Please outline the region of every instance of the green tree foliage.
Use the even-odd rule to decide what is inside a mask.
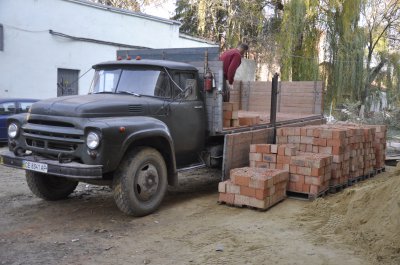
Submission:
[[[318,7],[319,5],[317,0],[293,0],[285,5],[284,13],[282,22],[277,40],[281,50],[281,74],[283,80],[292,80],[296,81],[301,80],[316,80],[318,77],[318,47],[321,36],[321,32],[318,28]]]
[[[360,20],[361,0],[343,0],[339,1],[325,0],[321,5],[326,35],[326,45],[325,58],[328,63],[327,78],[327,98],[326,103],[329,104],[333,101],[336,102],[342,102],[345,100],[355,101],[360,99],[362,89],[364,81],[364,69],[363,64],[365,40],[363,31],[359,26]]]
[[[181,32],[201,37],[220,43],[222,49],[233,47],[242,42],[246,42],[250,44],[252,48],[259,46],[263,38],[265,37],[264,30],[267,23],[264,13],[264,7],[271,1],[257,0],[242,1],[238,0],[177,0],[176,14],[172,19],[182,22]]]
[[[160,4],[166,1],[164,0],[88,0],[97,3],[114,7],[128,10],[133,11],[140,12],[143,6],[146,6],[150,4]]]

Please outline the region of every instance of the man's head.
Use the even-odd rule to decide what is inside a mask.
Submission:
[[[237,48],[242,56],[244,55],[247,50],[248,52],[249,46],[247,45],[248,44],[243,43],[239,44]]]

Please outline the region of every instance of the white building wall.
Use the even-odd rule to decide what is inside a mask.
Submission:
[[[81,0],[0,0],[0,22],[4,29],[4,50],[0,52],[0,97],[26,97],[43,99],[57,96],[57,68],[80,70],[80,76],[87,71],[95,63],[115,59],[116,51],[121,47],[72,40],[51,35],[49,30],[69,35],[123,44],[153,48],[169,48],[214,46],[207,43],[179,37],[179,22],[120,10],[110,9]],[[93,70],[79,80],[79,94],[87,94],[91,82]]]

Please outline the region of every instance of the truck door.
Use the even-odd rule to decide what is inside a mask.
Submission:
[[[197,86],[197,76],[195,72],[188,72],[180,71],[172,73],[173,80],[172,89],[173,98],[174,98],[170,108],[171,130],[175,143],[175,148],[178,165],[181,162],[185,164],[188,163],[198,161],[199,153],[204,148],[206,122],[205,113],[205,107]]]

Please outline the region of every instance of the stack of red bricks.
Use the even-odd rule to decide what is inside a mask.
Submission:
[[[243,116],[239,117],[239,125],[242,126],[249,126],[256,125],[260,123],[260,117],[256,115],[257,116],[252,115],[254,116]]]
[[[284,170],[245,167],[243,168],[232,169],[230,173],[230,180],[219,183],[219,202],[237,206],[249,206],[264,210],[267,209],[286,198],[286,189],[289,177],[289,172]]]
[[[239,115],[238,117],[239,109],[239,103],[233,102],[224,102],[223,105],[223,127],[235,127],[239,126]]]
[[[290,171],[290,176],[288,188],[288,191],[303,193],[311,195],[315,197],[322,192],[328,190],[329,186],[329,182],[331,177],[332,157],[331,155],[318,154],[310,153],[299,153],[298,155],[291,158]]]
[[[332,157],[331,155],[298,152],[295,144],[284,144],[280,145],[268,144],[255,144],[250,146],[250,151],[249,155],[250,163],[250,167],[258,167],[274,169],[282,169],[290,171],[289,183],[286,191],[304,193],[315,197],[320,193],[327,190],[329,185],[329,181],[331,177]]]
[[[386,139],[387,127],[382,125],[373,126],[375,127],[375,136],[373,144],[375,153],[375,157],[376,161],[375,168],[377,169],[381,169],[385,167],[385,163],[386,143]]]
[[[348,146],[348,140],[345,128],[332,128],[328,126],[307,126],[305,127],[291,127],[279,128],[277,131],[277,144],[291,144],[296,146],[299,151],[330,155],[332,155],[332,169],[330,181],[330,186],[334,186],[347,184],[349,173],[350,164],[349,162],[350,154]]]
[[[379,169],[384,167],[386,140],[386,126],[378,125],[339,124],[337,125],[328,125],[281,128],[277,130],[277,142],[280,144],[290,144],[294,145],[301,151],[324,154],[328,154],[333,156],[332,173],[330,182],[330,186],[334,187],[345,184],[350,180],[355,179],[361,176],[371,174],[374,168]]]
[[[250,167],[259,167],[273,169],[281,169],[289,171],[290,165],[291,157],[297,155],[297,147],[288,144],[286,145],[264,144],[254,144],[250,146],[250,154],[249,152]]]
[[[364,175],[371,174],[373,171],[376,164],[376,160],[375,153],[374,144],[376,132],[376,128],[374,127],[364,127],[364,136],[365,140],[364,145]]]

